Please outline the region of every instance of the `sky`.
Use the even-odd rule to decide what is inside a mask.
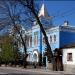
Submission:
[[[41,7],[42,3],[44,3],[45,4],[45,7],[47,10],[50,16],[53,16],[54,18],[52,19],[53,25],[57,26],[57,25],[62,25],[64,23],[65,20],[69,21],[69,25],[75,26],[75,1],[72,0],[72,1],[67,1],[67,0],[66,1],[60,1],[58,0],[58,1],[56,1],[54,0],[52,1],[52,0],[37,0],[38,5]],[[0,33],[3,33],[0,31]],[[54,16],[55,16],[55,17]],[[4,32],[4,31],[3,32]]]
[[[55,16],[52,21],[53,21],[54,26],[55,25],[59,25],[63,24],[65,20],[69,21],[69,24],[73,26],[75,25],[75,1],[53,1],[45,0],[41,0],[40,2],[39,0],[40,7],[42,3],[44,3],[47,10],[49,14],[49,15],[54,16]]]

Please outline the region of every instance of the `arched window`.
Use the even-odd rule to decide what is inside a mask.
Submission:
[[[52,43],[52,36],[50,36],[50,43]]]
[[[56,35],[54,35],[54,42],[56,42]]]

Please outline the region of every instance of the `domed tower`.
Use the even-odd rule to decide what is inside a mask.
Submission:
[[[44,28],[51,28],[52,26],[52,16],[49,16],[49,15],[45,7],[44,3],[43,3],[39,11],[38,16],[39,17],[42,24],[43,24]]]

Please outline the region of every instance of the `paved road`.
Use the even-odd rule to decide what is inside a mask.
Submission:
[[[75,74],[70,73],[66,73],[66,71],[65,74],[64,73],[65,72],[60,72],[53,71],[42,69],[29,69],[17,68],[5,67],[0,67],[0,75],[70,75],[75,75]]]

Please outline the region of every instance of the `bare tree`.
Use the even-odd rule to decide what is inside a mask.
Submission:
[[[1,30],[5,27],[7,26],[11,26],[14,27],[17,32],[20,36],[22,43],[22,44],[24,48],[24,67],[26,67],[26,60],[27,56],[28,56],[26,47],[26,43],[21,31],[21,27],[17,25],[19,24],[20,25],[21,24],[20,15],[21,13],[19,9],[19,11],[17,10],[18,6],[18,3],[17,5],[15,0],[13,1],[0,1],[0,12],[1,10],[0,15],[2,15],[4,16],[1,16],[0,21],[2,25],[0,26],[2,27]]]
[[[38,12],[35,5],[35,1],[33,0],[17,0],[24,6],[25,10],[27,8],[28,9],[31,14],[32,12],[32,14],[36,19],[36,20],[40,27],[41,32],[43,33],[46,45],[47,49],[46,48],[48,55],[47,53],[48,57],[48,61],[52,62],[53,60],[52,61],[53,55],[53,53],[52,53],[50,45],[48,41],[48,38],[45,31],[43,26],[38,16]]]
[[[21,33],[17,27],[16,25],[19,23],[20,25],[22,22],[29,23],[29,22],[33,23],[31,22],[35,20],[32,18],[35,18],[40,27],[40,29],[44,36],[47,49],[48,57],[48,61],[52,62],[53,54],[51,50],[50,43],[49,45],[48,38],[42,24],[38,16],[38,11],[35,5],[35,4],[34,0],[15,0],[11,1],[0,1],[0,12],[1,10],[0,14],[4,16],[1,16],[0,21],[2,25],[1,24],[2,30],[4,26],[10,26],[8,25],[14,26],[20,35],[22,42],[22,43],[24,47],[25,57],[24,61],[25,60],[26,63],[26,59],[28,55],[27,52],[26,48],[26,44],[23,38]],[[40,53],[40,60],[42,63],[42,56]],[[25,14],[25,17],[21,16],[21,15]]]

